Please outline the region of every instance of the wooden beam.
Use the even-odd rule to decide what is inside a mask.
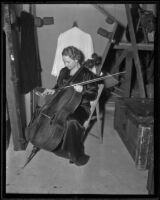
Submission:
[[[133,53],[131,52],[130,51],[126,57],[126,64],[125,62],[126,68],[125,83],[125,92],[124,96],[126,97],[130,97],[131,89],[131,83],[132,73],[133,59]]]
[[[107,43],[107,44],[102,57],[102,63],[100,67],[98,68],[97,72],[99,75],[104,64],[106,58],[111,45],[114,41],[113,42],[115,32],[117,28],[118,24],[116,22],[112,31],[112,35]]]
[[[131,13],[130,11],[129,4],[125,4],[127,18],[128,20],[128,24],[129,30],[132,46],[134,48],[132,48],[134,60],[135,65],[137,73],[137,77],[140,91],[140,96],[143,98],[147,97],[146,96],[144,86],[143,78],[142,74],[142,70],[139,58],[137,44],[136,45],[136,40],[134,30],[132,19]]]
[[[108,17],[113,21],[124,27],[124,25],[118,20],[113,16],[104,8],[103,9],[102,5],[98,4],[93,4],[94,7],[98,10],[104,15]]]
[[[43,19],[39,17],[35,17],[34,19],[34,23],[36,27],[41,27],[45,25],[50,25],[54,24],[54,18],[52,17],[44,17]]]
[[[9,5],[5,4],[4,21],[4,28],[6,35],[6,95],[8,106],[9,115],[11,124],[11,131],[13,139],[14,150],[16,151],[21,150],[25,150],[28,144],[24,136],[24,132],[20,109],[20,96],[18,88],[18,80],[16,70],[16,58],[13,43],[13,36],[11,30],[11,23],[10,19]]]
[[[154,44],[150,43],[151,44],[142,43],[138,43],[137,46],[138,50],[149,51],[153,51],[154,49]],[[112,48],[117,49],[129,49],[127,48],[132,47],[132,44],[130,43],[124,42],[119,43],[118,45],[114,45],[114,47]]]
[[[113,67],[112,72],[116,71],[119,71],[119,69],[117,70],[117,67],[119,67],[121,63],[127,55],[128,53],[128,49],[127,49],[125,50],[124,50],[120,56],[116,59],[116,62]]]

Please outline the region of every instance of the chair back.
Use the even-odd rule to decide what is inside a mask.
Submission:
[[[91,105],[90,112],[91,110],[90,115],[87,121],[85,123],[84,121],[83,127],[84,125],[85,129],[87,129],[89,125],[91,119],[96,107],[100,97],[103,89],[104,88],[104,84],[98,84],[98,93],[97,98],[93,101],[90,102]]]

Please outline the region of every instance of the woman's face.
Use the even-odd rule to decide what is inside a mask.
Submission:
[[[69,70],[71,70],[75,67],[77,66],[77,60],[74,60],[68,56],[62,56],[64,64]]]

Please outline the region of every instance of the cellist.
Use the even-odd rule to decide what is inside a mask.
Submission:
[[[90,112],[90,101],[94,101],[97,96],[98,90],[98,86],[96,82],[81,86],[83,85],[77,85],[73,86],[75,91],[81,94],[82,98],[81,102],[73,114],[68,117],[68,124],[67,129],[63,138],[56,150],[54,150],[54,154],[60,155],[64,157],[69,158],[70,163],[73,163],[79,166],[80,165],[86,164],[89,158],[85,153],[84,149],[84,145],[82,141],[82,137],[84,132],[84,128],[83,126],[84,122],[88,119]],[[65,66],[66,67],[62,68],[58,77],[57,82],[54,89],[45,89],[42,95],[46,95],[46,99],[48,94],[53,94],[57,88],[64,86],[68,80],[70,80],[80,69],[80,72],[73,82],[73,83],[78,83],[92,79],[96,78],[96,75],[90,71],[88,66],[83,67],[84,59],[84,54],[80,50],[73,46],[68,47],[63,49],[62,56]]]

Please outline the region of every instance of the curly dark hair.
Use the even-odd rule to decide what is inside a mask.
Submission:
[[[102,57],[97,55],[98,54],[94,53],[92,54],[92,58],[87,60],[84,62],[84,66],[88,68],[92,68],[94,66],[98,67],[102,62]]]
[[[62,52],[62,56],[69,56],[71,59],[76,60],[80,63],[78,64],[82,64],[83,63],[85,58],[83,53],[82,52],[82,51],[77,48],[73,46],[69,46],[65,48],[64,48]]]

